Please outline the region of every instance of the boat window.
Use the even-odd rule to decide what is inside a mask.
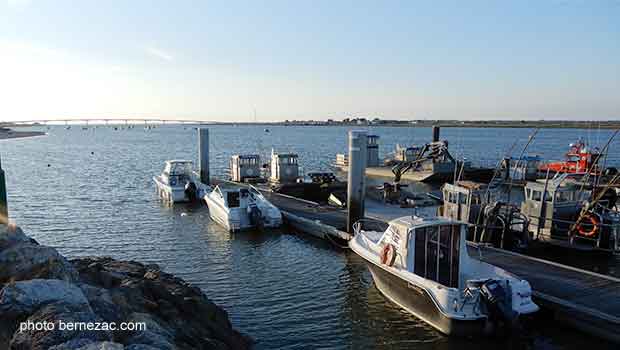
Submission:
[[[451,263],[451,250],[452,226],[444,225],[440,226],[439,235],[439,245],[438,268],[439,270],[437,274],[438,278],[438,282],[444,285],[449,286],[451,285],[451,273],[452,271],[450,261]]]
[[[556,192],[555,197],[555,201],[559,203],[560,202],[565,202],[572,201],[573,199],[573,197],[572,192],[562,191],[558,191],[560,192]]]
[[[447,225],[435,226],[437,225],[415,230],[415,252],[414,273],[427,279],[429,279],[449,287],[458,287],[459,263],[460,237],[460,225]]]
[[[422,277],[426,277],[426,233],[425,228],[419,228],[414,231],[415,237],[414,269],[414,273]]]
[[[472,195],[472,199],[471,203],[475,205],[480,204],[481,200],[480,202],[480,195],[478,194],[474,194],[476,195]]]
[[[468,195],[461,193],[460,193],[459,197],[458,195],[459,201],[462,204],[467,204],[467,199]]]
[[[227,192],[227,203],[229,208],[235,208],[240,206],[240,203],[239,192],[235,191],[231,192]]]
[[[438,267],[439,245],[439,226],[430,226],[426,228],[427,241],[426,252],[426,278],[434,281],[438,281],[437,275],[438,273]]]
[[[536,201],[540,201],[541,199],[541,191],[533,190],[532,191],[532,200]]]
[[[452,192],[447,192],[447,201],[450,203],[455,203],[454,195],[456,195]]]

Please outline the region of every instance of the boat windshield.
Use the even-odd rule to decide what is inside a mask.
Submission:
[[[427,279],[432,280],[448,287],[458,287],[459,283],[459,269],[461,225],[448,224],[450,225],[433,225],[415,229],[412,239],[415,248],[413,264],[414,268],[413,272],[417,275]]]
[[[191,173],[192,169],[192,163],[190,162],[175,162],[173,163],[169,163],[168,172],[171,175],[188,175]]]

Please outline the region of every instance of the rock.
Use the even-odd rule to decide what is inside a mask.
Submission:
[[[88,345],[82,347],[76,350],[124,350],[125,348],[122,344],[111,342],[99,342],[95,343],[92,343]]]
[[[77,270],[62,256],[54,248],[39,245],[36,241],[28,237],[18,228],[7,227],[6,225],[0,225],[0,285],[8,282],[38,278],[49,279],[59,279],[72,282],[77,281],[78,277]]]
[[[133,344],[126,347],[125,346],[125,350],[158,350],[158,349],[148,345],[142,344]]]
[[[121,319],[125,318],[126,315],[123,313],[121,308],[116,304],[108,290],[96,287],[86,284],[79,284],[79,288],[81,289],[88,301],[94,313],[100,317],[105,321],[119,323]]]
[[[0,292],[0,311],[3,317],[18,319],[26,315],[31,314],[44,305],[60,302],[77,310],[84,309],[92,313],[89,303],[87,299],[80,288],[67,282],[59,280],[54,280],[34,279],[34,280],[14,282],[7,284]]]
[[[157,264],[146,265],[133,261],[120,261],[107,257],[86,257],[68,261],[54,249],[40,245],[15,227],[9,228],[0,226],[0,314],[0,349],[10,348],[14,350],[28,349],[77,350],[98,350],[209,349],[248,349],[252,343],[251,339],[234,330],[225,311],[209,300],[201,290],[170,274],[163,272]],[[129,331],[115,330],[94,330],[82,329],[61,331],[58,327],[63,323],[76,322],[81,324],[106,322],[118,326],[124,322],[132,322],[137,325],[144,324],[147,328]],[[30,329],[20,332],[19,327],[20,322],[51,322],[56,328],[42,331]]]
[[[24,243],[29,243],[38,244],[35,240],[25,235],[21,229],[13,225],[6,225],[2,224],[0,227],[0,251],[1,251],[15,244]]]
[[[67,342],[57,345],[50,347],[49,350],[124,350],[125,348],[123,345],[118,343],[105,341],[103,342],[94,341],[90,339],[80,338],[76,339],[73,339]]]
[[[132,332],[130,334],[124,344],[131,345],[146,345],[151,346],[157,349],[170,350],[176,349],[172,332],[163,327],[150,315],[142,313],[134,313],[128,318],[127,322],[130,322],[144,325],[144,329]]]
[[[14,334],[10,344],[11,350],[24,350],[28,349],[37,350],[44,350],[77,339],[88,339],[94,341],[112,341],[112,335],[109,331],[93,330],[86,329],[88,323],[92,324],[101,323],[102,320],[95,315],[89,308],[85,311],[78,311],[73,307],[61,302],[57,302],[43,307],[37,311],[25,321],[34,323],[32,324],[47,322],[55,325],[53,330],[44,331],[28,330],[22,332],[18,331]],[[74,324],[82,328],[76,329],[63,328],[63,325]]]

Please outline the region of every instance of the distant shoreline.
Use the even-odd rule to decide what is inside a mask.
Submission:
[[[169,120],[164,124],[155,122],[148,125],[206,125],[255,126],[325,126],[348,127],[428,127],[437,126],[451,128],[550,128],[555,129],[559,128],[574,129],[620,129],[620,120],[588,121],[565,121],[556,120],[552,121],[506,120],[389,120],[358,118],[339,120],[291,120],[272,122],[212,122],[206,121],[202,123]],[[14,128],[43,126],[46,124],[30,124],[6,123],[1,126]],[[121,119],[116,122],[111,121],[107,124],[85,124],[86,119],[79,125],[100,126],[106,126],[127,125]],[[25,137],[29,135],[23,136],[6,137],[6,133],[0,127],[0,139],[4,138]],[[27,132],[10,131],[14,134]],[[32,132],[37,136],[43,134],[38,132]],[[136,123],[129,123],[134,126],[141,125]]]
[[[0,140],[23,138],[41,136],[43,136],[47,134],[45,132],[35,131],[16,131],[9,129],[0,129]]]

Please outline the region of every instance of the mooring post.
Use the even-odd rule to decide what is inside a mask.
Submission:
[[[365,173],[367,158],[367,131],[357,131],[353,130],[349,132],[348,182],[347,187],[347,206],[348,210],[347,219],[347,233],[353,233],[353,224],[364,217],[365,181]]]
[[[7,191],[6,186],[5,175],[1,165],[1,159],[0,162],[0,224],[8,224],[9,220],[8,215],[8,210]]]
[[[202,183],[209,184],[209,134],[207,128],[199,128],[199,140],[198,144],[199,148],[199,160],[200,178]]]
[[[438,142],[440,137],[440,126],[436,126],[436,125],[432,127],[432,141],[434,142]]]

